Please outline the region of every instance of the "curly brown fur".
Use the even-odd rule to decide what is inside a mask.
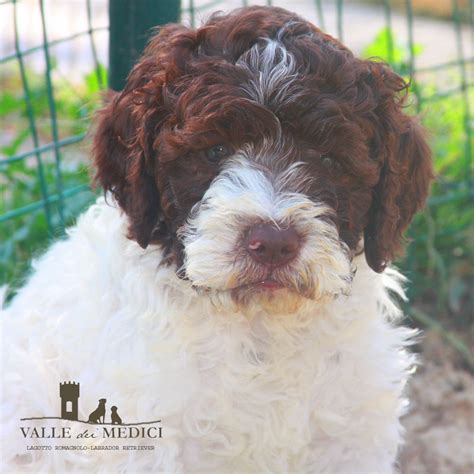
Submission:
[[[401,252],[404,232],[416,211],[424,205],[433,175],[429,151],[423,131],[415,119],[404,113],[407,84],[385,64],[356,58],[346,47],[297,15],[280,8],[251,7],[236,10],[227,15],[215,14],[199,29],[193,30],[181,25],[169,25],[160,29],[129,76],[127,85],[122,92],[111,95],[107,106],[100,112],[94,146],[97,171],[96,179],[106,191],[111,191],[130,219],[130,237],[144,247],[151,243],[161,243],[169,252],[169,259],[180,266],[182,258],[176,231],[184,222],[194,204],[198,203],[219,171],[219,167],[205,159],[205,152],[212,146],[223,143],[233,149],[272,138],[292,145],[284,160],[305,162],[313,180],[307,195],[321,198],[335,209],[340,237],[354,252],[361,237],[365,236],[365,250],[368,263],[378,273]],[[254,79],[252,71],[239,66],[238,61],[255,44],[264,44],[265,39],[277,39],[295,59],[297,71],[288,100],[281,101],[273,90],[263,104],[253,99],[243,85]]]

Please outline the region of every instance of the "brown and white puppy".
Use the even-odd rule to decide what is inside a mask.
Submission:
[[[197,31],[180,25],[165,26],[153,39],[131,73],[124,91],[114,94],[99,115],[94,144],[96,179],[108,193],[108,204],[101,199],[82,216],[65,241],[55,244],[36,265],[32,278],[0,319],[8,342],[3,367],[10,383],[1,403],[15,413],[53,413],[38,386],[54,389],[58,380],[74,378],[112,394],[129,420],[162,419],[163,435],[154,448],[137,456],[129,451],[96,454],[60,451],[38,456],[25,455],[12,424],[1,423],[9,440],[5,460],[48,472],[82,461],[89,471],[234,472],[392,473],[402,434],[399,418],[404,412],[403,388],[415,359],[405,350],[414,333],[393,323],[400,315],[388,292],[403,294],[396,272],[386,266],[402,251],[403,233],[416,211],[424,205],[432,175],[429,149],[418,121],[404,112],[407,83],[383,63],[356,58],[345,46],[298,16],[279,8],[253,7],[213,16]],[[27,381],[14,374],[30,374]]]
[[[423,132],[416,119],[404,113],[407,83],[383,63],[358,59],[338,41],[296,15],[279,8],[251,7],[226,15],[215,15],[202,27],[195,31],[179,25],[164,27],[151,41],[143,57],[130,74],[126,88],[114,96],[107,108],[102,111],[95,141],[95,158],[98,181],[113,194],[130,219],[130,236],[144,248],[152,242],[164,245],[172,261],[182,265],[184,252],[176,232],[185,224],[193,206],[200,202],[211,184],[223,169],[233,167],[230,158],[245,160],[254,168],[273,175],[290,174],[283,188],[292,192],[303,192],[308,198],[325,204],[331,211],[329,218],[337,227],[339,238],[353,255],[363,236],[367,262],[374,271],[381,272],[401,251],[403,233],[416,211],[424,205],[432,176],[430,154]]]

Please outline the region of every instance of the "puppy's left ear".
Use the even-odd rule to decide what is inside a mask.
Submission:
[[[431,162],[431,154],[424,131],[415,118],[408,116],[402,112],[404,100],[399,98],[399,93],[408,87],[406,83],[385,65],[372,63],[375,82],[378,86],[380,101],[376,114],[378,119],[374,151],[379,155],[376,159],[382,159],[382,165],[379,180],[373,192],[372,206],[369,211],[368,222],[364,234],[364,242],[366,258],[369,265],[375,272],[382,272],[389,263],[402,252],[403,244],[403,234],[417,211],[423,207],[428,195],[430,183],[434,177]]]

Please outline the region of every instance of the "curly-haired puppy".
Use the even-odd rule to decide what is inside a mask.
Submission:
[[[415,359],[406,350],[414,331],[395,325],[401,315],[389,293],[402,294],[399,275],[387,265],[401,251],[403,231],[425,201],[432,176],[429,150],[418,122],[403,111],[406,82],[383,63],[356,58],[346,47],[297,15],[279,8],[251,7],[213,16],[197,31],[181,25],[165,26],[151,41],[122,92],[114,94],[99,115],[93,149],[98,181],[108,193],[82,216],[67,235],[34,264],[30,280],[1,317],[4,336],[2,430],[6,440],[3,460],[39,473],[81,468],[88,472],[214,472],[389,473],[396,470],[396,455],[403,435],[399,420],[404,411],[403,389]],[[132,442],[155,446],[143,451],[90,452],[78,450],[26,451],[18,426],[20,415],[45,416],[56,413],[57,382],[75,378],[84,388],[80,407],[94,404],[95,390],[112,395],[130,421],[162,420],[162,439],[146,439],[146,432]],[[101,438],[87,443],[111,443]]]

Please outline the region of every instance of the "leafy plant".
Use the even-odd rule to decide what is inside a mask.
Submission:
[[[410,68],[410,50],[408,45],[399,42],[390,28],[384,27],[379,32],[371,43],[364,48],[362,52],[363,57],[382,61],[390,64],[394,70],[403,75],[409,74]],[[422,53],[423,49],[420,44],[415,44],[413,47],[413,55],[415,57]]]
[[[25,212],[0,224],[0,284],[8,282],[13,287],[20,283],[29,267],[31,256],[42,250],[51,238],[61,235],[62,228],[58,210],[58,202],[54,198],[58,189],[58,168],[53,150],[41,153],[39,163],[37,155],[28,156],[23,159],[13,159],[16,155],[34,148],[24,88],[19,71],[12,68],[2,75],[0,93],[0,117],[9,140],[0,147],[2,159],[11,160],[0,164],[0,217],[8,213],[42,201],[46,194],[48,206],[39,206],[39,212]],[[72,136],[85,134],[89,125],[91,115],[100,103],[100,85],[106,83],[106,69],[100,66],[86,75],[81,83],[72,85],[53,68],[52,70],[57,131],[60,139]],[[61,157],[60,170],[61,187],[65,190],[82,186],[85,191],[64,200],[65,225],[70,224],[74,218],[94,198],[86,186],[89,181],[85,149],[80,144],[62,148],[59,152]],[[53,142],[52,122],[44,76],[28,70],[26,74],[28,83],[29,100],[34,118],[39,146]],[[48,207],[49,223],[44,210]]]

